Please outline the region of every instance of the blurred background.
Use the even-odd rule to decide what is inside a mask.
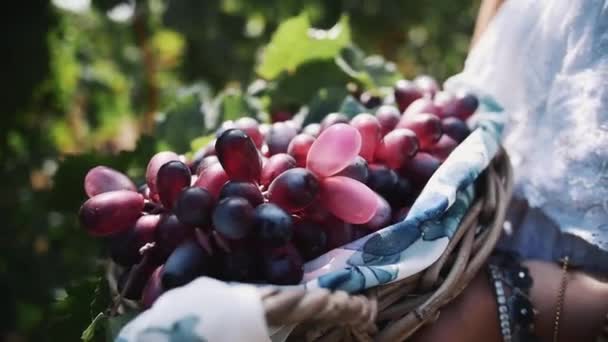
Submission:
[[[0,123],[0,293],[3,303],[0,320],[0,339],[19,341],[77,341],[90,322],[108,305],[101,258],[106,254],[102,241],[89,237],[78,226],[76,213],[85,196],[81,183],[88,168],[101,163],[127,172],[139,182],[149,157],[157,150],[168,149],[188,155],[207,142],[220,121],[248,114],[267,121],[282,120],[305,108],[314,117],[337,107],[348,93],[345,83],[377,93],[401,77],[410,78],[425,72],[442,81],[462,68],[480,1],[470,0],[443,1],[363,0],[310,1],[298,0],[137,0],[70,0],[28,1],[5,14],[4,46],[7,60],[2,75],[3,117]],[[85,335],[85,339],[97,340],[99,335]]]

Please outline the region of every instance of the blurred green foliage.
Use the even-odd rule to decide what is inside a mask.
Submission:
[[[340,107],[345,111],[357,111],[358,102],[348,96],[344,84],[349,81],[367,89],[382,89],[403,75],[408,78],[426,72],[441,80],[459,71],[466,55],[478,2],[471,0],[444,1],[352,0],[329,1],[279,0],[166,0],[99,0],[87,1],[37,0],[17,5],[4,21],[11,29],[4,41],[10,49],[2,86],[4,113],[0,126],[0,212],[3,224],[0,233],[0,292],[6,303],[0,315],[0,339],[78,341],[84,329],[108,304],[94,295],[108,293],[100,274],[100,258],[106,254],[103,241],[91,239],[78,226],[75,213],[85,197],[81,181],[89,168],[99,163],[121,169],[140,184],[148,158],[157,150],[169,148],[185,154],[205,143],[220,121],[247,115],[268,121],[276,111],[298,111],[303,105],[311,122]],[[95,341],[95,331],[89,329],[85,337]]]

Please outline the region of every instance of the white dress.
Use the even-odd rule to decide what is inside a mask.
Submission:
[[[516,180],[516,198],[525,199],[524,205],[516,201],[515,207],[530,207],[519,213],[518,226],[524,226],[522,236],[506,244],[524,255],[556,259],[560,254],[579,253],[580,264],[596,266],[599,262],[604,264],[603,270],[608,271],[608,198],[608,0],[507,0],[467,59],[464,71],[446,82],[448,87],[468,86],[493,96],[504,108],[508,116],[503,143],[512,159]],[[557,235],[543,230],[547,225],[557,229]],[[581,239],[564,238],[563,234],[571,234]],[[536,248],[551,249],[542,254]],[[577,241],[567,243],[562,240]]]

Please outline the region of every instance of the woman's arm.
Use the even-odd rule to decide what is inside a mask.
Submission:
[[[504,0],[483,0],[480,6],[476,22],[474,33],[471,42],[471,49],[487,27],[489,23],[497,12]]]

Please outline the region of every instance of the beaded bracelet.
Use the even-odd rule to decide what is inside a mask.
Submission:
[[[529,274],[528,269],[520,264],[515,257],[509,254],[499,254],[494,256],[490,259],[489,268],[489,274],[492,285],[495,291],[498,310],[499,325],[503,341],[508,342],[529,342],[538,341],[538,339],[534,334],[534,321],[535,311],[529,298],[529,292],[533,281]]]

